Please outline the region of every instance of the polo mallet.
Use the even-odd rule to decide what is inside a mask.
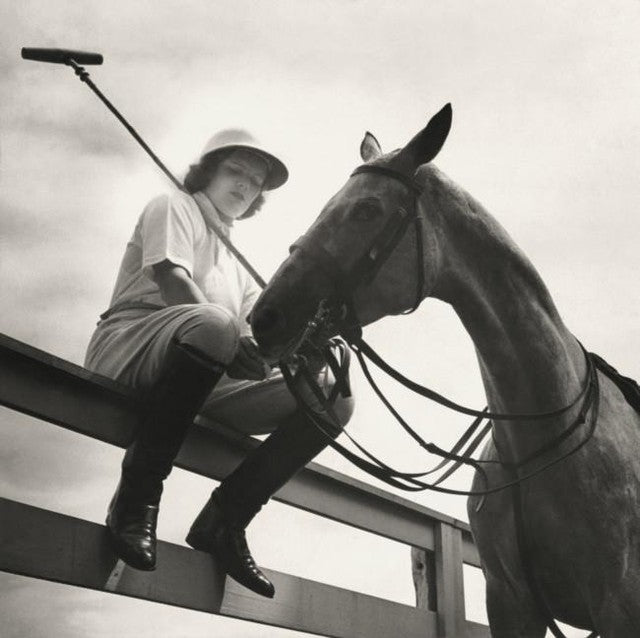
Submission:
[[[79,79],[91,89],[121,123],[156,164],[178,189],[184,190],[182,183],[177,179],[111,102],[107,99],[90,78],[88,73],[82,65],[99,65],[103,63],[103,56],[97,53],[55,48],[25,48],[21,48],[21,55],[23,59],[41,62],[63,64],[72,67]],[[224,244],[255,280],[261,288],[266,287],[266,282],[236,248],[220,229],[214,227],[215,232]]]
[[[182,183],[176,178],[117,109],[104,95],[91,80],[88,73],[80,64],[97,65],[104,63],[102,54],[55,48],[22,48],[21,52],[22,58],[33,61],[63,64],[71,67],[82,82],[90,88],[122,124],[155,163],[179,190],[184,190]],[[217,226],[212,224],[213,230],[223,243],[238,260],[262,289],[266,287],[266,282],[235,247],[224,233]],[[345,367],[341,373],[340,387],[348,388],[343,380],[346,376],[349,365],[349,358],[347,355],[343,363]],[[302,400],[291,384],[289,386],[298,401]],[[335,376],[338,380],[338,371]]]

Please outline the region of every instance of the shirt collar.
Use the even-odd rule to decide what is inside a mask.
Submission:
[[[225,236],[229,236],[231,227],[233,226],[233,219],[222,218],[219,212],[206,194],[202,190],[191,194],[197,204],[208,228],[215,232],[222,232]]]

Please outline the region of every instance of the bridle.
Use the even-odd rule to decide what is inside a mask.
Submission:
[[[371,282],[394,251],[412,223],[415,230],[417,271],[416,290],[414,304],[404,314],[415,311],[424,297],[424,271],[423,226],[417,200],[423,191],[414,179],[401,172],[391,168],[373,164],[365,164],[358,167],[352,172],[351,177],[360,174],[376,174],[388,177],[403,184],[412,196],[409,210],[401,205],[388,219],[373,241],[356,261],[349,271],[345,271],[336,257],[305,235],[298,239],[290,248],[290,252],[299,251],[316,264],[329,278],[338,294],[338,299],[333,300],[334,305],[339,302],[346,307],[349,313],[350,323],[357,326],[352,300],[353,293],[358,287]]]

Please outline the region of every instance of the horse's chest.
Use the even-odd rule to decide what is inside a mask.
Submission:
[[[489,571],[499,579],[509,581],[513,587],[528,591],[529,587],[523,566],[523,551],[527,552],[532,574],[556,615],[563,620],[577,624],[588,619],[589,601],[598,600],[602,594],[603,583],[618,580],[624,571],[623,557],[639,553],[629,549],[629,532],[634,526],[640,507],[637,498],[630,498],[628,484],[609,476],[604,479],[600,470],[596,479],[579,469],[571,468],[569,463],[561,470],[551,471],[548,475],[523,485],[521,523],[525,539],[522,547],[516,539],[517,514],[510,494],[506,492],[497,499],[489,499],[474,522],[474,531],[478,536],[480,553]],[[596,480],[607,484],[607,490],[594,489]],[[578,485],[590,487],[584,491]]]

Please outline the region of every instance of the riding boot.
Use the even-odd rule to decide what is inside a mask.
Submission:
[[[226,477],[212,495],[194,522],[186,539],[187,543],[195,548],[215,555],[227,573],[239,583],[259,594],[271,598],[275,592],[274,586],[257,566],[247,546],[244,529],[271,496],[276,492],[328,445],[327,437],[302,413],[298,412],[287,420],[258,447],[254,449],[232,473]],[[322,420],[323,427],[334,439],[342,430]]]
[[[224,373],[223,366],[206,358],[192,348],[173,341],[168,349],[159,378],[146,397],[146,409],[134,441],[127,450],[122,465],[121,479],[109,506],[106,522],[114,549],[120,558],[130,566],[147,571],[155,570],[156,554],[156,526],[163,481],[168,475],[189,428],[204,401]]]

